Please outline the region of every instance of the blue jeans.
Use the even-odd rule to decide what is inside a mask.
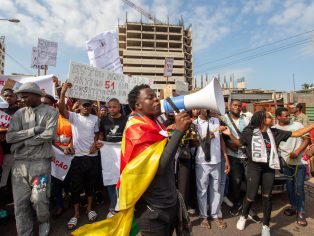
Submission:
[[[291,205],[296,211],[300,212],[304,212],[305,198],[304,185],[306,170],[306,166],[304,165],[299,165],[298,167],[295,165],[289,165],[289,167],[285,167],[284,170],[284,174],[288,176],[287,183],[286,181],[287,187],[288,197]],[[295,170],[296,174],[294,176]]]

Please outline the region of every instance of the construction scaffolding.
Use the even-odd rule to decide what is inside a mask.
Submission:
[[[183,81],[188,83],[190,88],[192,87],[192,80],[193,76],[192,65],[192,27],[190,26],[185,30],[183,24],[176,25],[153,23],[131,22],[127,22],[124,24],[118,26],[119,30],[119,51],[124,74],[135,75],[153,79],[154,83],[152,87],[158,93],[166,85],[166,78],[163,76],[164,72],[165,57],[170,57],[174,58],[173,72],[171,77],[169,77],[168,82],[169,84],[173,84],[173,89],[175,89],[175,81]]]

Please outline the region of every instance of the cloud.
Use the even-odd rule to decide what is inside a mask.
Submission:
[[[268,12],[273,9],[273,4],[274,6],[273,0],[265,0],[261,1],[247,0],[244,3],[243,7],[241,11],[241,12],[245,14],[250,13],[257,13],[259,14]]]
[[[9,14],[16,15],[21,21],[18,25],[14,26],[8,24],[3,28],[3,32],[10,40],[14,40],[22,45],[36,45],[38,37],[57,41],[68,46],[79,48],[84,48],[85,41],[102,32],[108,30],[116,29],[118,24],[118,18],[124,22],[126,10],[128,21],[139,21],[141,17],[140,13],[127,5],[120,0],[91,0],[87,1],[79,0],[44,0],[40,1],[32,0],[1,0],[2,6],[0,10],[0,14]],[[193,27],[194,52],[206,48],[226,36],[231,30],[228,18],[234,13],[231,8],[223,4],[215,6],[207,5],[195,4],[195,2],[189,2],[162,0],[147,1],[141,0],[133,0],[134,3],[164,22],[170,17],[170,23],[177,24],[182,16],[185,22],[185,26],[191,23]],[[143,22],[152,22],[143,15]]]

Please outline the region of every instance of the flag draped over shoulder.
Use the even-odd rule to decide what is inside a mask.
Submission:
[[[132,223],[134,227],[133,217],[135,204],[146,190],[152,181],[158,169],[159,161],[167,141],[165,129],[158,121],[154,122],[146,116],[142,116],[136,113],[132,113],[124,131],[121,147],[121,153],[120,178],[117,187],[117,191],[118,195],[115,210],[119,212],[112,217],[93,224],[84,225],[72,233],[73,236],[100,236],[104,235],[121,236],[126,236],[130,235]]]

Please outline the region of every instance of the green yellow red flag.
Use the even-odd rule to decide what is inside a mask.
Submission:
[[[116,188],[117,194],[117,203],[115,207],[116,214],[112,217],[92,224],[88,224],[81,227],[72,233],[73,236],[99,236],[103,235],[114,236],[126,236],[133,235],[137,229],[133,218],[135,205],[152,181],[158,169],[159,161],[167,141],[166,128],[156,120],[154,121],[145,116],[140,115],[136,113],[132,113],[124,131],[121,147],[121,153],[120,178]]]

